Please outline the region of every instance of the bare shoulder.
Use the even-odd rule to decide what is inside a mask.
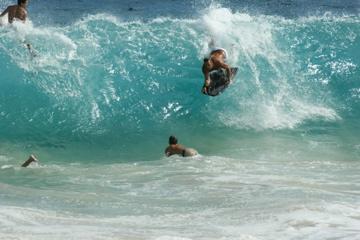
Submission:
[[[12,5],[7,8],[10,10],[17,10],[19,6],[17,5]]]
[[[27,15],[27,10],[23,7],[19,7],[19,12],[22,14]]]
[[[25,8],[21,7],[20,6],[16,12],[15,17],[23,21],[26,21],[27,15],[27,10]]]

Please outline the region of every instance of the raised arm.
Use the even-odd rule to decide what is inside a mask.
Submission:
[[[29,155],[31,156],[28,158],[29,159],[25,161],[21,166],[21,167],[25,167],[29,166],[32,162],[38,162],[37,158],[33,155]]]
[[[9,12],[9,7],[8,7],[1,13],[0,17],[2,17]]]
[[[211,80],[210,79],[210,74],[207,66],[205,65],[207,64],[204,64],[202,69],[204,76],[204,85],[202,91],[203,93],[207,94],[207,89],[210,85]]]

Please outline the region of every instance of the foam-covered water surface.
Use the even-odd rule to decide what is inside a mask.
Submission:
[[[356,177],[359,167],[356,162],[313,161],[298,162],[258,160],[238,160],[229,158],[201,156],[185,160],[178,157],[149,162],[105,165],[85,165],[75,164],[63,166],[47,165],[32,168],[25,171],[18,168],[1,170],[1,198],[12,199],[1,207],[1,237],[15,236],[20,238],[30,231],[34,234],[27,239],[65,238],[136,239],[180,238],[191,239],[295,239],[302,236],[308,239],[327,238],[336,236],[343,239],[356,239],[359,235],[359,209],[357,205],[360,188],[359,182]],[[21,171],[23,178],[16,183],[11,179],[14,173],[18,175]]]

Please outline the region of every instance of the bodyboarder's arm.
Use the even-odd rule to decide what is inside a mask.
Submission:
[[[10,7],[6,8],[7,9],[3,11],[0,15],[0,17],[2,17],[9,12],[9,8]]]
[[[202,91],[203,93],[207,94],[207,89],[210,85],[210,75],[208,70],[206,69],[203,70],[204,76],[204,85]]]

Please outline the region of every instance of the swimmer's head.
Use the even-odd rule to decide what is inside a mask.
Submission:
[[[170,136],[169,139],[169,143],[170,145],[174,145],[177,144],[178,141],[176,137],[174,136]]]
[[[26,5],[28,1],[29,0],[18,0],[18,4],[19,6],[22,5]]]

